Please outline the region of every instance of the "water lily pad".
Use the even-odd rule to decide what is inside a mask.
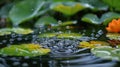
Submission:
[[[106,36],[107,37],[112,40],[114,39],[115,40],[120,40],[120,33],[107,33]]]
[[[88,4],[83,4],[75,2],[58,2],[54,3],[49,7],[54,10],[62,13],[66,15],[70,15],[68,16],[73,15],[82,10],[88,7]]]
[[[11,34],[11,29],[9,28],[2,28],[4,29],[0,29],[0,36],[7,35]]]
[[[0,55],[4,55],[13,56],[27,56],[32,57],[44,55],[48,53],[49,51],[50,53],[50,49],[43,48],[38,44],[23,44],[19,45],[11,45],[11,46],[0,49]]]
[[[108,5],[107,5],[100,0],[78,0],[82,3],[87,3],[91,5],[92,6],[94,7],[91,9],[96,10],[107,10],[108,9]]]
[[[87,14],[83,16],[81,20],[85,22],[91,23],[94,24],[101,24],[101,23],[98,17],[94,14]]]
[[[88,41],[83,41],[81,42],[80,43],[79,47],[82,48],[94,48],[99,46],[103,46],[108,45],[110,44],[104,41],[94,41],[86,42]]]
[[[39,14],[40,10],[45,3],[43,0],[25,0],[18,2],[14,5],[10,11],[9,16],[12,21],[12,22],[14,25],[18,25],[23,22],[35,17],[36,16]]]
[[[91,52],[96,56],[104,59],[115,60],[116,60],[120,61],[120,48],[113,48],[109,46],[99,46],[101,47],[96,47],[91,49]]]
[[[19,34],[28,34],[33,32],[33,30],[29,29],[17,28],[2,28],[4,29],[0,29],[0,36],[8,35],[12,33],[13,32]]]
[[[77,33],[42,33],[44,34],[40,34],[39,37],[46,37],[50,38],[51,37],[64,38],[77,39],[81,38],[83,36],[81,34]]]
[[[13,32],[17,33],[18,34],[28,34],[33,32],[33,30],[29,29],[17,28],[12,28]]]
[[[47,16],[43,16],[45,17],[41,17],[35,24],[35,27],[46,26],[44,25],[49,25],[53,26],[58,24],[56,19],[52,18],[54,17]]]
[[[104,23],[103,24],[107,26],[109,22],[110,22],[114,19],[116,19],[120,18],[120,14],[118,13],[112,12],[108,12],[104,14],[103,14],[100,20]]]
[[[108,25],[109,22],[114,19],[119,18],[120,18],[120,14],[113,12],[106,12],[108,13],[104,13],[99,19],[97,15],[93,14],[87,14],[83,16],[81,20],[85,22],[87,22],[93,24],[102,24],[103,22],[104,25]]]
[[[119,9],[120,5],[120,3],[119,5],[120,0],[101,0],[110,6],[111,7],[115,8],[115,9],[120,11],[120,7]]]

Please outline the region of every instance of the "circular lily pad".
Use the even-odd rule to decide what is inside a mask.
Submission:
[[[50,49],[44,48],[43,48],[38,44],[22,44],[20,45],[11,45],[11,46],[0,49],[0,55],[4,55],[13,56],[27,56],[32,57],[44,55],[48,53],[49,51],[50,53]]]
[[[103,46],[108,45],[110,44],[104,41],[92,41],[86,42],[88,41],[83,41],[81,42],[80,43],[79,47],[82,48],[94,48],[99,46]]]
[[[29,29],[17,28],[2,28],[4,29],[0,29],[0,36],[8,35],[12,33],[13,32],[19,34],[28,34],[33,32],[33,30]]]
[[[4,29],[0,29],[0,36],[7,35],[11,34],[11,29],[9,28],[2,28]]]
[[[96,47],[91,49],[91,51],[95,56],[103,58],[103,59],[116,60],[120,61],[120,48],[113,48],[109,46],[99,46],[101,47]]]
[[[12,31],[18,34],[28,34],[33,32],[33,30],[29,29],[17,28],[12,28]]]
[[[115,40],[120,40],[120,33],[107,33],[106,36],[107,37],[112,40],[114,39]]]
[[[40,34],[39,37],[46,37],[50,38],[51,37],[64,38],[77,39],[81,38],[83,36],[81,34],[77,33],[42,33],[44,34]]]

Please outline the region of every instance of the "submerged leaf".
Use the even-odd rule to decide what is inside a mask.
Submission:
[[[81,38],[83,36],[81,34],[77,33],[42,33],[44,34],[40,34],[39,37],[46,37],[50,38],[51,37],[64,38],[77,39]]]
[[[120,48],[113,48],[109,46],[99,46],[101,47],[96,47],[91,49],[91,51],[95,56],[103,58],[103,59],[107,59],[116,60],[120,61]]]
[[[49,51],[50,53],[50,49],[43,48],[38,44],[23,44],[19,45],[11,45],[11,46],[0,49],[0,54],[2,55],[6,54],[4,55],[13,56],[27,56],[32,57],[44,55],[48,53]]]
[[[49,7],[54,10],[62,13],[66,15],[70,15],[69,16],[73,15],[82,10],[88,7],[88,5],[75,2],[58,2],[54,3]]]
[[[16,25],[18,25],[23,22],[35,17],[36,15],[37,17],[37,15],[40,11],[40,10],[45,3],[44,1],[40,0],[24,0],[22,1],[15,4],[17,5],[14,5],[9,14],[10,19],[11,19],[13,24]]]

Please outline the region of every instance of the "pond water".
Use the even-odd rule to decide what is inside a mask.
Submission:
[[[113,60],[108,60],[102,59],[93,55],[90,51],[90,49],[86,48],[80,48],[76,47],[78,46],[80,41],[86,41],[99,39],[97,40],[102,40],[106,41],[105,32],[104,30],[100,28],[96,29],[93,27],[91,28],[86,30],[86,29],[81,30],[81,29],[77,29],[73,31],[79,33],[83,35],[83,37],[78,39],[69,39],[53,37],[51,38],[39,38],[37,35],[39,34],[46,33],[46,30],[42,30],[42,31],[38,29],[33,33],[28,35],[24,35],[18,34],[13,33],[10,35],[1,36],[0,39],[0,44],[1,48],[8,46],[12,44],[30,43],[35,43],[43,45],[43,47],[52,49],[51,50],[51,52],[49,54],[37,57],[35,57],[31,58],[27,56],[25,57],[20,57],[1,55],[0,58],[0,67],[118,67],[120,66],[120,62]],[[47,30],[47,32],[55,32],[62,33],[62,31],[51,30]],[[72,33],[70,32],[74,32],[70,30],[67,30],[67,32]],[[78,31],[80,32],[77,31],[80,30],[82,31]]]

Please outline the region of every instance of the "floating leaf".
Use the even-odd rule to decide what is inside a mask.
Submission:
[[[107,33],[106,36],[107,37],[112,40],[120,40],[120,33]]]
[[[29,29],[17,28],[12,28],[12,31],[18,34],[28,34],[33,32],[33,30]]]
[[[8,35],[12,33],[10,32],[13,32],[19,34],[28,34],[33,32],[33,30],[29,29],[17,28],[2,28],[4,29],[0,29],[0,36]]]
[[[95,56],[103,58],[103,59],[107,59],[116,60],[120,61],[120,48],[113,48],[109,46],[99,46],[101,47],[96,47],[91,49],[91,51]]]
[[[120,0],[101,0],[110,6],[111,7],[115,8],[115,9],[120,11],[120,7],[119,9],[120,5],[120,3],[119,5]]]
[[[50,53],[50,49],[43,48],[38,44],[23,44],[19,45],[11,45],[11,46],[0,49],[0,54],[2,55],[6,54],[4,55],[13,56],[27,56],[32,57],[44,55],[48,53],[49,51]]]
[[[45,3],[44,1],[40,0],[25,0],[21,1],[15,4],[11,10],[9,14],[10,19],[11,19],[13,24],[15,25],[19,25],[19,24],[32,18],[33,18],[39,14],[40,10]]]
[[[69,16],[73,15],[82,10],[88,7],[88,4],[83,4],[75,2],[58,2],[54,3],[49,7],[54,10],[62,13],[66,15],[70,15]]]
[[[67,0],[51,0],[54,2],[64,2],[69,1]],[[70,1],[74,1],[76,0],[68,0]]]
[[[78,0],[82,3],[86,3],[91,5],[92,6],[94,7],[91,9],[96,10],[107,10],[108,9],[108,5],[107,5],[100,0]]]
[[[72,25],[77,23],[77,21],[69,21],[61,22],[62,21],[58,22],[58,24],[54,26],[52,26],[52,28],[56,28],[66,26]]]
[[[4,29],[0,29],[0,36],[7,35],[11,34],[11,29],[9,28],[2,28]]]
[[[98,17],[94,14],[87,14],[83,16],[81,20],[85,22],[91,23],[94,24],[101,24],[101,23]]]
[[[13,5],[14,4],[10,3],[5,5],[0,9],[0,17],[4,18],[8,18],[8,15],[10,10]]]
[[[94,48],[99,46],[103,46],[108,45],[110,44],[104,41],[94,41],[86,42],[88,41],[83,41],[81,42],[80,43],[79,47],[82,48]]]
[[[82,37],[82,35],[78,33],[42,33],[44,34],[40,34],[39,37],[49,37],[47,38],[51,37],[64,38],[77,39],[78,39]]]
[[[103,14],[100,20],[102,21],[104,25],[108,25],[108,23],[112,21],[114,19],[120,18],[120,14],[113,12],[110,12]]]
[[[109,22],[114,19],[119,18],[120,18],[120,14],[113,12],[106,12],[108,13],[104,13],[101,17],[102,18],[98,18],[97,15],[93,14],[87,14],[83,16],[81,20],[85,22],[87,22],[93,24],[99,24],[103,23],[104,25],[108,25]]]
[[[53,26],[57,24],[57,20],[52,17],[48,16],[43,16],[45,17],[41,17],[35,24],[35,27],[41,27],[39,26],[49,25]]]

